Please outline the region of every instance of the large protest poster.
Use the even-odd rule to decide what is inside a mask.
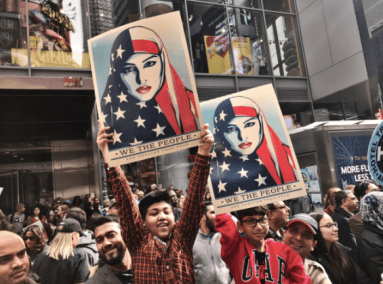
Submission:
[[[204,122],[210,124],[210,129],[214,134],[215,142],[211,152],[212,159],[211,163],[209,185],[216,214],[234,211],[306,195],[306,190],[288,132],[272,85],[267,85],[211,100],[201,104]]]
[[[367,154],[370,141],[372,135],[359,135],[343,136],[337,135],[336,137],[332,137],[332,141],[337,169],[338,183],[340,188],[345,189],[347,185],[354,185],[362,181],[372,179],[372,177],[369,170]]]
[[[112,30],[93,38],[88,41],[90,53],[93,78],[95,89],[98,112],[102,126],[110,126],[114,137],[113,143],[109,143],[109,148],[106,154],[112,166],[129,163],[197,146],[199,142],[199,135],[202,123],[202,117],[182,23],[179,12],[175,12],[135,22]]]

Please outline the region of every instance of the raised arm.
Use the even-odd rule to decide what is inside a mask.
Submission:
[[[225,213],[216,215],[215,222],[215,229],[221,233],[220,244],[221,242],[221,256],[224,261],[228,260],[234,251],[239,250],[237,249],[239,242],[240,238],[240,234],[237,229],[236,225],[230,214]]]
[[[100,128],[97,139],[97,143],[104,157],[106,165],[108,177],[108,181],[110,184],[119,209],[119,215],[122,231],[122,235],[125,243],[131,253],[140,247],[142,240],[149,234],[143,225],[143,221],[139,212],[138,206],[135,201],[127,180],[124,173],[120,167],[110,168],[108,169],[107,165],[108,161],[105,154],[107,143],[112,142],[113,133],[107,134],[106,132],[110,127]]]
[[[200,134],[200,142],[194,167],[189,181],[184,208],[175,230],[175,234],[180,234],[184,243],[191,251],[198,232],[200,222],[203,214],[204,196],[208,175],[209,177],[210,157],[210,149],[214,141],[212,134],[208,128],[208,124],[205,124]]]

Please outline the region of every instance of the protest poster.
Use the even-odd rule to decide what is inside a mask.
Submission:
[[[211,152],[211,163],[209,185],[213,203],[217,214],[239,210],[306,195],[306,190],[288,132],[272,85],[267,85],[211,100],[201,104],[204,122],[210,124],[210,130],[214,133],[215,142]]]
[[[99,119],[103,127],[110,126],[114,137],[113,143],[109,143],[109,147],[106,154],[112,166],[129,163],[193,147],[198,145],[200,129],[203,123],[191,64],[180,14],[178,11],[135,22],[112,30],[93,38],[88,41]]]

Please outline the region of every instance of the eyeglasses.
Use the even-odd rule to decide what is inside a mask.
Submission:
[[[243,221],[241,221],[245,223],[247,227],[255,227],[257,224],[258,223],[262,226],[268,226],[268,219],[270,218],[262,218],[258,220],[253,218],[248,218],[250,219],[247,219]]]
[[[320,226],[319,227],[319,228],[324,227],[329,228],[327,229],[331,229],[334,225],[334,227],[338,228],[338,226],[337,222],[333,222],[335,223],[328,223],[324,225]]]
[[[286,209],[287,206],[285,204],[284,206],[273,208],[275,209],[271,209],[271,210],[282,209]]]
[[[34,241],[35,239],[35,237],[34,236],[30,237],[24,236],[23,238],[26,242],[27,240]]]

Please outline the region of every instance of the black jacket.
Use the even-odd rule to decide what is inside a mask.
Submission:
[[[371,284],[372,283],[380,283],[381,279],[381,273],[383,273],[383,231],[372,225],[364,223],[363,230],[359,244],[358,248],[358,252],[359,262],[365,271],[372,280]]]
[[[349,222],[350,217],[352,217],[352,214],[340,207],[336,207],[335,211],[332,217],[333,221],[338,223],[338,227],[339,229],[338,233],[339,237],[339,243],[349,248],[356,253],[353,255],[353,260],[356,261],[356,254],[357,245],[356,238],[352,232],[350,227]]]
[[[350,249],[346,247],[339,243],[343,250],[347,253],[353,263],[357,277],[356,281],[352,283],[342,283],[337,281],[334,274],[333,267],[327,255],[321,253],[317,256],[315,260],[321,264],[325,269],[332,283],[333,284],[371,284],[376,282],[371,282],[371,281],[367,276],[365,272],[353,261],[352,260],[352,258],[349,253],[350,253]],[[379,284],[379,281],[375,283]]]

